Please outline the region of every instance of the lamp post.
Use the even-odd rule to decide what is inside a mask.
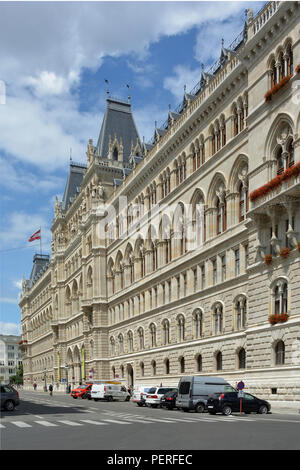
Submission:
[[[47,392],[47,388],[46,377],[46,372],[47,372],[46,368],[43,370],[44,374],[44,391]]]
[[[68,393],[68,364],[67,363],[65,364],[66,376],[67,382],[66,389],[66,393]]]

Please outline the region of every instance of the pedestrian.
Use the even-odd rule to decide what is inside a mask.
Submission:
[[[51,384],[50,383],[49,388],[50,396],[52,396],[53,390],[53,385]]]
[[[37,386],[36,382],[34,382],[33,386],[34,390],[36,390]]]

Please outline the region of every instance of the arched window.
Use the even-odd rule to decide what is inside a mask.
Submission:
[[[275,59],[273,59],[270,64],[270,87],[272,88],[277,82],[277,76],[276,72]]]
[[[285,346],[284,342],[280,340],[277,343],[275,346],[275,364],[278,365],[283,365],[285,362]]]
[[[150,333],[151,343],[151,347],[155,347],[156,345],[156,327],[154,323],[151,323],[150,326]]]
[[[286,163],[287,168],[294,166],[294,143],[292,139],[291,139],[287,147],[287,153],[288,151],[287,158],[287,165]]]
[[[243,184],[242,182],[239,187],[239,220],[240,222],[246,219],[246,212],[248,209],[248,190],[247,186],[246,189]]]
[[[246,367],[246,352],[244,348],[241,348],[238,353],[238,368],[241,369],[245,369]]]
[[[238,117],[237,108],[235,107],[233,111],[233,134],[234,136],[238,135]]]
[[[284,171],[284,160],[282,154],[282,147],[281,147],[277,150],[276,154],[277,170],[277,175],[279,175],[283,173]]]
[[[121,335],[120,333],[118,337],[119,348],[119,352],[121,355],[124,351],[124,341],[122,333]]]
[[[245,328],[247,321],[247,304],[246,299],[245,297],[241,297],[236,300],[235,306],[236,324],[236,328],[239,330]]]
[[[287,282],[281,281],[280,283],[280,281],[275,285],[274,292],[274,305],[275,309],[274,313],[276,314],[280,314],[287,313],[287,305],[288,291]]]
[[[163,344],[165,345],[169,344],[170,340],[170,327],[168,319],[164,320],[162,324],[163,334]]]
[[[202,313],[198,308],[193,314],[194,332],[194,337],[196,338],[200,338],[202,335]]]
[[[132,331],[129,331],[127,335],[128,344],[128,348],[129,352],[133,352],[133,335]]]
[[[214,330],[215,334],[221,334],[223,331],[223,308],[221,304],[218,304],[214,307],[213,312]]]
[[[292,74],[293,72],[293,53],[291,44],[289,43],[286,49],[287,63],[287,74]]]
[[[222,203],[218,197],[216,206],[217,212],[217,234],[219,234],[225,231],[226,229],[226,201],[223,202]]]
[[[184,315],[180,315],[177,320],[178,336],[178,341],[180,342],[184,341],[185,337],[185,320],[183,316]]]
[[[139,349],[142,350],[144,349],[144,332],[143,328],[139,328],[138,330],[139,342]]]
[[[221,371],[222,369],[222,353],[219,351],[216,355],[216,369],[217,371]]]
[[[113,337],[112,336],[110,340],[111,350],[111,355],[115,355],[115,341]]]

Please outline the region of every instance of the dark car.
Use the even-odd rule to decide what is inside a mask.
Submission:
[[[222,413],[227,416],[234,412],[240,412],[240,399],[237,392],[227,392],[220,394],[214,394],[209,397],[207,401],[207,409],[210,414]],[[270,412],[271,406],[267,401],[258,398],[248,393],[244,393],[242,400],[242,412],[247,414],[253,412],[263,414]]]
[[[8,411],[13,411],[18,404],[19,406],[19,395],[18,391],[14,389],[11,385],[7,384],[8,385],[1,385],[1,408],[3,408]]]
[[[161,407],[169,409],[174,409],[176,406],[176,399],[178,395],[178,391],[168,391],[161,399]]]

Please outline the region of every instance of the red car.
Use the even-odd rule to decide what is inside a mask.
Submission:
[[[91,390],[92,384],[91,383],[87,384],[81,385],[76,388],[73,390],[72,390],[70,395],[75,399],[79,397],[84,398],[88,397],[87,396],[86,393]]]

